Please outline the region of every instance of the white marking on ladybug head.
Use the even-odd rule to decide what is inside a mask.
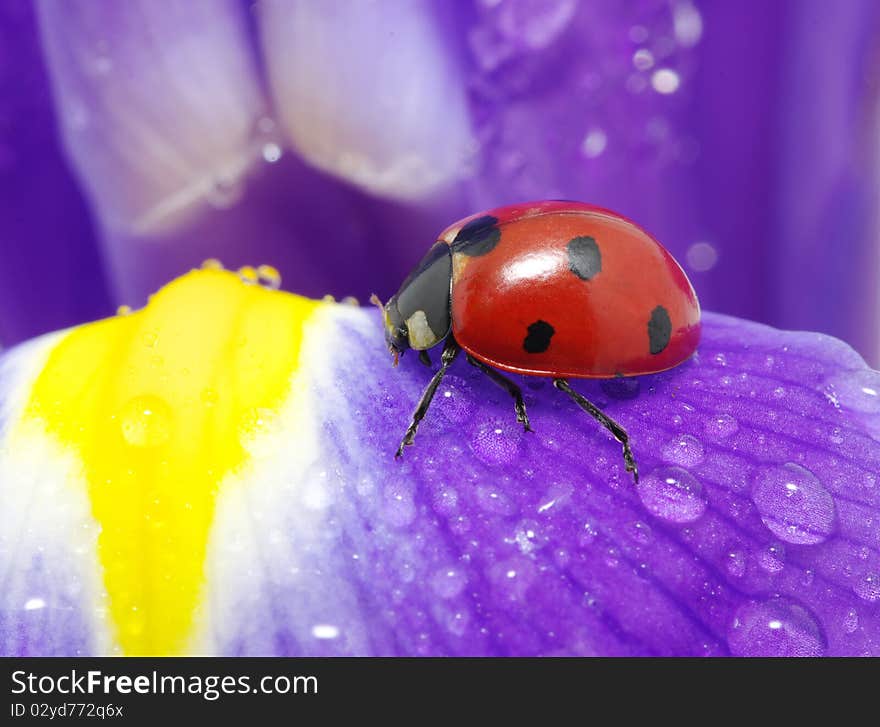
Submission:
[[[408,330],[410,345],[414,350],[425,350],[435,345],[439,340],[437,336],[429,326],[425,312],[422,310],[418,310],[408,318],[406,322]]]
[[[461,226],[457,226],[448,229],[443,233],[439,239],[451,245],[452,244],[461,228]]]

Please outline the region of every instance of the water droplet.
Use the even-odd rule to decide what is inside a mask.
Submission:
[[[667,443],[662,449],[663,457],[667,462],[679,465],[683,467],[692,467],[697,465],[703,461],[704,457],[704,449],[700,441],[691,435],[687,434],[683,434]]]
[[[661,68],[653,73],[651,79],[651,84],[655,91],[664,95],[675,93],[678,89],[680,85],[680,76],[674,70],[667,68]]]
[[[880,598],[880,576],[876,573],[870,572],[861,578],[854,588],[856,595],[863,600],[872,603],[877,602]]]
[[[256,271],[260,282],[266,287],[273,290],[279,289],[281,284],[281,274],[276,268],[270,265],[263,264],[258,267]]]
[[[242,266],[237,271],[238,278],[247,284],[257,284],[259,281],[259,276],[257,270],[251,266]]]
[[[779,543],[771,543],[760,551],[757,557],[760,567],[768,573],[777,573],[783,570],[785,563],[785,550],[783,545]]]
[[[158,339],[158,333],[151,331],[143,334],[142,339],[144,346],[149,348],[153,348],[157,345]]]
[[[337,626],[329,624],[316,624],[311,631],[314,638],[325,640],[336,639],[340,634],[340,630]]]
[[[29,611],[42,609],[46,607],[46,603],[44,599],[38,597],[34,597],[27,600],[24,605],[24,610]]]
[[[866,369],[840,373],[830,378],[827,384],[833,388],[836,402],[842,407],[856,411],[872,413],[880,412],[880,372]]]
[[[696,242],[689,247],[685,254],[685,258],[690,268],[696,272],[705,272],[714,268],[718,260],[718,253],[715,247],[707,242]],[[718,356],[723,356],[723,354],[718,354]]]
[[[412,523],[416,516],[416,509],[411,492],[404,486],[393,484],[385,488],[383,500],[382,515],[383,519],[393,527],[404,527]]]
[[[726,568],[729,574],[734,577],[739,578],[744,575],[746,568],[746,558],[744,553],[740,550],[736,549],[737,550],[732,550],[727,553]]]
[[[210,258],[203,261],[201,265],[201,269],[206,270],[223,270],[224,267],[221,261],[215,258]]]
[[[793,463],[758,470],[752,483],[752,498],[765,525],[778,537],[789,543],[805,545],[823,542],[834,531],[835,511],[833,498],[814,475],[803,467]]]
[[[829,440],[832,444],[837,445],[841,445],[844,441],[843,430],[839,427],[834,427],[831,432],[829,436]]]
[[[446,485],[443,485],[434,491],[432,500],[434,512],[444,516],[450,516],[456,512],[459,500],[458,492],[453,488]]]
[[[683,47],[691,47],[698,43],[702,35],[703,29],[702,17],[698,9],[688,0],[683,0],[673,4],[674,35],[676,39]]]
[[[530,553],[543,547],[546,543],[547,539],[537,521],[530,519],[524,519],[517,525],[514,536],[514,539],[522,553]]]
[[[637,378],[627,377],[617,377],[612,379],[602,380],[600,386],[603,392],[608,396],[614,399],[623,400],[628,400],[638,397],[640,390],[640,383]]]
[[[607,137],[604,131],[598,128],[592,128],[585,136],[581,144],[581,151],[584,156],[591,159],[600,156],[604,151],[607,145]]]
[[[495,486],[491,485],[481,485],[477,488],[476,495],[476,499],[478,504],[484,511],[498,515],[511,515],[515,513],[517,509],[515,504]]]
[[[587,547],[591,545],[598,535],[598,531],[596,527],[592,522],[588,521],[584,525],[578,537],[578,543],[579,547]]]
[[[842,624],[843,628],[846,633],[853,633],[858,629],[859,623],[859,619],[857,611],[854,609],[849,609],[845,615]]]
[[[462,378],[455,375],[447,375],[443,381],[443,385],[438,398],[438,407],[442,415],[451,423],[458,424],[468,421],[472,418],[475,398],[470,390],[469,384]]]
[[[716,414],[707,420],[704,427],[707,434],[717,439],[725,439],[738,431],[739,427],[738,421],[728,414]]]
[[[651,68],[654,64],[654,56],[647,48],[640,48],[633,53],[632,62],[634,67],[640,71],[645,71]]]
[[[151,395],[144,395],[132,398],[124,405],[119,413],[119,420],[122,437],[129,445],[143,448],[160,446],[168,441],[171,435],[172,424],[172,411],[168,404],[161,398]]]
[[[447,566],[436,571],[431,578],[431,586],[434,593],[439,597],[443,599],[451,599],[456,597],[464,590],[467,580],[461,569],[451,566]]]
[[[490,422],[480,425],[476,430],[471,440],[471,447],[477,457],[488,464],[497,465],[509,464],[519,457],[521,438],[519,433],[511,430],[511,424],[498,425]]]
[[[524,597],[535,576],[535,567],[531,561],[523,557],[517,557],[494,564],[489,571],[489,578],[498,590],[501,596],[510,600],[519,600]]]
[[[574,487],[570,484],[564,483],[558,483],[550,486],[541,501],[537,508],[537,512],[542,514],[558,507],[568,499],[574,491]]]
[[[265,161],[269,163],[274,163],[281,159],[283,152],[281,147],[276,142],[268,142],[262,146],[262,156]]]
[[[649,525],[641,521],[635,521],[631,526],[630,531],[631,537],[637,542],[643,544],[647,544],[651,542],[653,535],[652,531]]]
[[[750,602],[737,609],[728,636],[728,645],[734,656],[767,657],[801,657],[822,656],[825,650],[825,641],[816,619],[806,608],[781,598],[776,598],[763,602]]]
[[[637,486],[639,496],[643,503],[652,514],[669,521],[679,523],[688,523],[697,520],[705,513],[706,501],[699,481],[686,470],[679,467],[661,467],[642,479]]]
[[[127,305],[121,305],[117,307],[116,314],[119,316],[126,316],[132,314],[132,308]]]

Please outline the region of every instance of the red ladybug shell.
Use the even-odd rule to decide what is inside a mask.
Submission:
[[[492,210],[456,223],[440,235],[451,246],[453,261],[451,306],[452,332],[459,344],[474,357],[499,369],[528,375],[581,378],[606,378],[653,373],[672,368],[691,356],[700,340],[700,308],[692,286],[678,263],[653,237],[627,219],[603,209],[576,202],[556,201],[521,204]]]

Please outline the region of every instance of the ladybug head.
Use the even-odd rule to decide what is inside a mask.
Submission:
[[[385,330],[385,339],[389,349],[394,358],[394,367],[398,364],[399,356],[410,347],[408,328],[400,313],[397,303],[397,296],[392,297],[384,306],[374,293],[369,300],[382,311]]]
[[[385,338],[396,364],[400,355],[407,349],[427,350],[446,338],[451,328],[450,299],[452,271],[452,259],[449,247],[445,242],[437,242],[403,283],[397,293],[383,306],[375,294],[370,300],[382,310],[385,329]]]

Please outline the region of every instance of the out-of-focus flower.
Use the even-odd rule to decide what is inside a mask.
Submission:
[[[875,363],[879,361],[877,119],[878,4],[857,0],[832,8],[817,0],[792,3],[591,0],[357,3],[214,0],[115,3],[101,0],[38,3],[39,41],[30,2],[15,0],[1,9],[4,52],[0,59],[0,180],[2,236],[0,330],[6,343],[110,310],[98,260],[103,261],[113,301],[138,306],[163,282],[212,256],[236,266],[258,258],[280,267],[290,288],[314,296],[390,292],[441,228],[474,210],[531,198],[558,197],[582,199],[618,210],[654,232],[687,267],[705,307],[789,327],[824,330],[844,338]],[[98,232],[95,237],[78,190],[62,168],[53,112],[80,187],[88,196]],[[51,110],[37,52],[42,51],[56,104]]]
[[[699,354],[675,370],[634,380],[577,383],[577,387],[628,428],[643,476],[637,487],[624,470],[618,444],[543,379],[522,379],[535,434],[523,433],[507,396],[462,361],[445,379],[415,444],[399,462],[392,456],[428,373],[414,359],[391,369],[376,312],[263,289],[255,280],[277,281],[273,270],[229,272],[209,268],[189,273],[158,292],[145,309],[38,339],[4,354],[0,369],[0,653],[11,654],[166,653],[275,654],[557,654],[880,655],[880,376],[844,343],[818,334],[784,332],[721,315],[707,314]]]

